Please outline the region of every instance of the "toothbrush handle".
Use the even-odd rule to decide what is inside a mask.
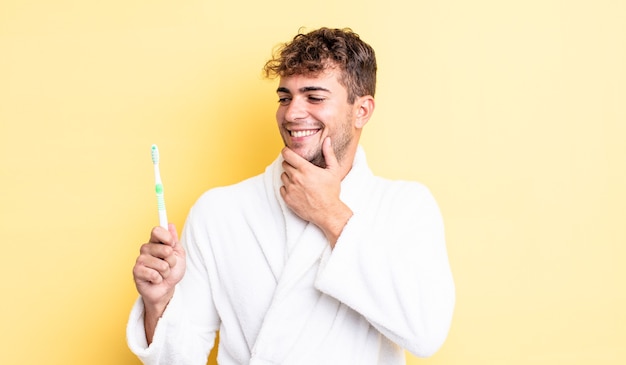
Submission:
[[[166,229],[168,229],[168,224],[167,215],[165,210],[159,210],[159,218],[160,226]]]
[[[168,221],[167,217],[164,197],[163,190],[163,186],[161,183],[157,183],[156,186],[157,204],[159,219],[159,223],[162,228],[168,229]]]

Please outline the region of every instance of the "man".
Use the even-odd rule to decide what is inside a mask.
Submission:
[[[277,122],[285,147],[264,173],[235,185],[209,190],[191,208],[180,243],[173,225],[169,230],[153,228],[149,242],[143,245],[133,271],[140,298],[131,312],[127,332],[129,346],[145,364],[205,364],[218,330],[220,334],[218,364],[404,364],[404,348],[419,356],[430,356],[441,346],[449,330],[455,299],[454,286],[447,258],[441,214],[430,192],[419,183],[387,180],[374,176],[367,166],[364,152],[358,144],[361,132],[374,111],[376,64],[374,50],[349,29],[321,29],[296,36],[265,65],[266,76],[279,76]]]

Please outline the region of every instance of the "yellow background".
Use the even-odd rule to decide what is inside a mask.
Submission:
[[[262,79],[260,69],[275,45],[291,38],[300,27],[351,27],[376,49],[380,66],[376,111],[361,140],[377,175],[423,181],[436,194],[445,218],[450,259],[456,281],[458,299],[452,330],[442,350],[427,361],[409,357],[408,364],[625,364],[626,355],[626,2],[605,0],[571,1],[544,0],[520,1],[476,0],[410,1],[386,0],[293,2],[158,0],[124,1],[3,1],[0,5],[0,295],[0,364],[139,364],[125,346],[125,321],[136,294],[130,273],[139,247],[157,221],[149,145],[159,144],[169,219],[180,227],[192,202],[207,188],[231,183],[258,173],[277,155],[281,143],[274,125],[275,82]]]

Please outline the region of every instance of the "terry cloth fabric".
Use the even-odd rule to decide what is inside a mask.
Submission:
[[[354,212],[332,250],[320,228],[301,219],[286,206],[280,195],[282,160],[280,156],[262,174],[235,185],[210,190],[201,197],[191,210],[181,239],[187,251],[187,272],[158,324],[152,345],[147,346],[143,325],[143,306],[140,298],[132,310],[127,329],[129,347],[146,364],[205,364],[217,331],[221,331],[217,362],[222,365],[239,364],[263,365],[276,364],[404,364],[404,348],[419,356],[429,356],[441,346],[449,331],[455,299],[454,286],[446,252],[443,223],[439,209],[428,189],[416,182],[392,181],[374,176],[367,165],[363,150],[359,147],[352,169],[342,182],[341,198]]]

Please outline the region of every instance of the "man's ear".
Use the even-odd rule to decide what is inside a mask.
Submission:
[[[372,115],[375,108],[375,101],[373,97],[369,95],[358,97],[355,102],[356,114],[355,123],[355,127],[358,129],[362,129],[369,120]]]

